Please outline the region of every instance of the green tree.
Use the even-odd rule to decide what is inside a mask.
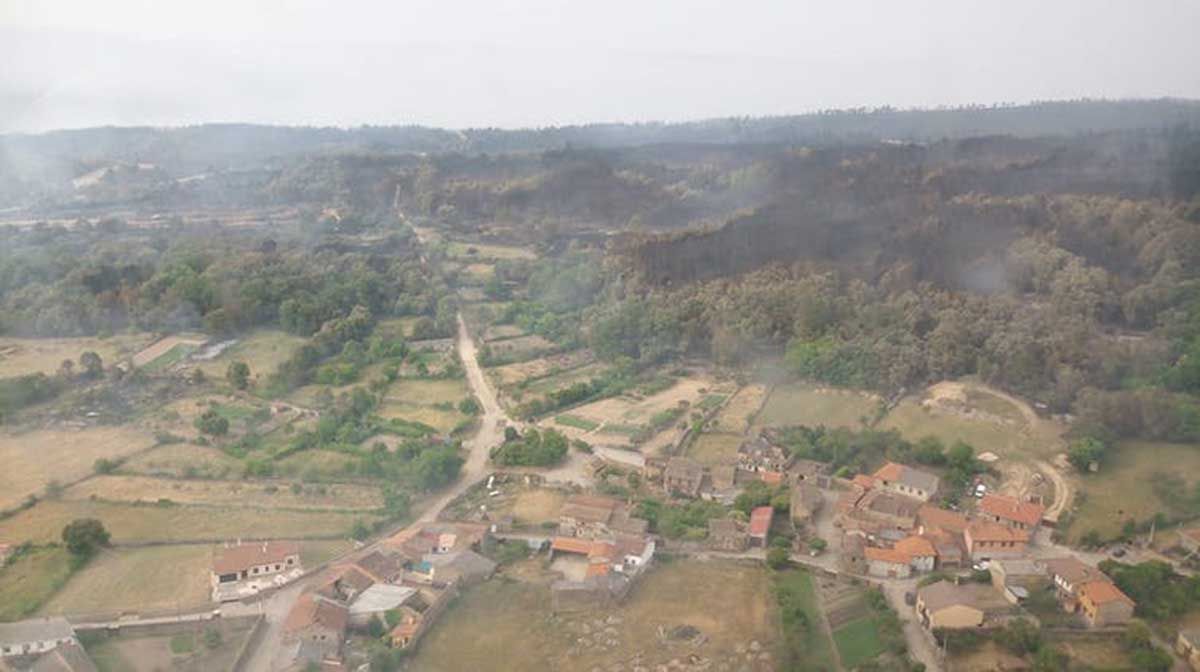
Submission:
[[[63,528],[61,537],[69,552],[76,557],[87,558],[94,554],[100,548],[110,546],[110,535],[98,519],[88,518],[86,519],[76,519]]]
[[[194,421],[194,425],[200,432],[214,436],[223,436],[227,434],[229,429],[229,421],[225,418],[218,414],[215,410],[210,409],[206,411]]]
[[[233,387],[239,390],[244,390],[248,387],[251,370],[247,363],[240,361],[230,362],[226,372],[226,379]]]
[[[1085,437],[1071,442],[1068,452],[1068,460],[1079,472],[1088,472],[1092,463],[1099,463],[1107,451],[1107,447],[1104,442],[1097,438]]]
[[[778,570],[786,568],[789,563],[789,554],[787,549],[775,546],[767,550],[766,559],[767,564],[771,569]]]
[[[84,376],[89,379],[95,379],[100,378],[103,374],[103,363],[101,358],[95,351],[86,351],[80,357],[80,364],[84,371]]]

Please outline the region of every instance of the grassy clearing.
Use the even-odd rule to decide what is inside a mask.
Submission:
[[[739,389],[715,418],[716,427],[723,431],[738,433],[746,431],[761,407],[768,393],[767,386],[760,384],[750,384]]]
[[[512,260],[519,259],[529,260],[536,259],[536,255],[533,251],[521,247],[462,242],[451,242],[447,247],[447,256],[456,259]]]
[[[137,456],[124,463],[121,468],[122,472],[153,476],[221,478],[241,473],[242,462],[216,448],[184,444],[168,444]]]
[[[55,547],[35,550],[0,569],[0,616],[0,622],[19,620],[32,615],[66,583],[71,575],[71,557],[64,548]]]
[[[848,669],[852,669],[863,663],[876,657],[884,652],[885,648],[879,636],[878,630],[873,618],[865,617],[850,622],[833,632],[833,639],[838,650],[844,666]]]
[[[862,426],[861,418],[872,418],[877,408],[877,398],[869,394],[855,391],[833,389],[805,383],[793,383],[776,386],[771,392],[764,407],[753,423],[758,426],[775,426],[798,425],[858,428]]]
[[[715,392],[716,381],[707,377],[697,376],[678,380],[674,385],[660,392],[641,398],[630,396],[614,397],[597,401],[575,409],[574,413],[602,422],[612,422],[620,424],[651,424],[651,419],[663,412],[678,408],[682,401],[694,407],[705,395]]]
[[[990,451],[1004,457],[1020,451],[1025,440],[1018,429],[982,419],[973,419],[950,413],[929,410],[910,397],[903,401],[889,413],[881,424],[882,428],[899,430],[906,438],[915,440],[927,436],[935,436],[948,444],[957,440],[965,441],[975,447],[978,452]]]
[[[347,465],[356,465],[358,460],[353,456],[334,451],[314,449],[296,453],[276,462],[276,474],[292,477],[313,477],[326,479],[345,474],[347,469]]]
[[[687,456],[707,466],[736,463],[738,449],[742,442],[742,436],[734,434],[718,433],[704,433],[697,437],[687,451]]]
[[[544,353],[552,351],[558,347],[555,343],[537,334],[533,334],[496,341],[488,342],[486,347],[490,350],[493,360],[512,361],[533,359]]]
[[[558,490],[538,489],[523,491],[516,499],[512,507],[511,513],[516,521],[530,525],[539,525],[546,522],[557,522],[559,518],[559,511],[566,499],[566,494]]]
[[[623,621],[612,626],[621,645],[609,651],[590,649],[571,651],[578,634],[567,627],[567,622],[596,619],[596,614],[551,619],[549,591],[545,584],[528,584],[515,581],[490,581],[469,590],[432,630],[416,654],[412,668],[433,672],[484,669],[500,672],[575,669],[585,670],[627,661],[631,651],[644,651],[644,665],[652,670],[680,654],[674,648],[664,647],[658,637],[658,627],[669,629],[684,625],[695,627],[709,639],[701,651],[708,658],[730,660],[736,647],[755,640],[768,649],[778,639],[778,629],[770,606],[769,579],[760,565],[682,561],[654,567],[624,604],[610,611]],[[512,647],[512,641],[521,641],[521,647]]]
[[[461,379],[429,380],[415,379],[404,379],[393,383],[387,392],[386,398],[387,402],[396,402],[423,405],[432,405],[442,403],[450,403],[455,405],[468,396],[469,392],[465,380]]]
[[[544,394],[565,388],[576,383],[596,378],[604,374],[610,368],[604,363],[593,363],[587,365],[542,378],[531,382],[523,388],[526,392],[536,394]]]
[[[348,553],[354,549],[354,543],[349,540],[335,540],[333,541],[310,541],[302,542],[300,550],[301,562],[306,568],[316,567]]]
[[[39,609],[39,614],[44,616],[55,615],[202,607],[210,601],[208,575],[212,558],[212,545],[188,545],[111,549],[100,553],[70,579],[64,587]]]
[[[13,508],[30,495],[41,493],[50,481],[71,482],[92,473],[97,458],[117,459],[150,447],[156,442],[151,435],[133,426],[125,425],[114,427],[96,427],[78,431],[56,430],[41,430],[20,434],[0,433],[0,510]]]
[[[19,338],[0,338],[0,377],[9,377],[41,372],[48,375],[56,373],[64,360],[72,360],[78,369],[78,361],[81,354],[89,351],[98,353],[106,364],[131,356],[144,348],[154,339],[149,333],[117,334],[104,339],[90,337],[78,338],[27,339]]]
[[[1110,454],[1100,472],[1084,476],[1081,480],[1084,497],[1070,523],[1069,537],[1073,542],[1089,530],[1096,530],[1104,537],[1118,535],[1125,521],[1132,519],[1144,521],[1160,511],[1171,513],[1171,507],[1158,496],[1154,486],[1157,474],[1172,474],[1185,478],[1190,487],[1200,480],[1200,446],[1134,441],[1121,442]]]
[[[594,363],[594,356],[589,350],[583,349],[544,357],[523,362],[494,367],[488,370],[490,376],[502,387],[516,385],[528,380],[541,379],[545,377],[562,375],[588,365],[603,366]]]
[[[784,627],[784,640],[782,650],[783,669],[834,669],[832,645],[820,625],[820,615],[811,575],[804,569],[793,569],[773,574],[775,595],[785,595],[788,602],[797,605],[802,612],[808,625],[804,627]],[[777,603],[776,599],[768,598],[774,607]]]
[[[63,495],[65,499],[83,500],[93,498],[106,501],[151,503],[168,500],[177,504],[239,507],[346,510],[374,510],[382,507],[383,499],[379,489],[374,486],[342,484],[305,485],[274,482],[163,479],[143,476],[111,476],[95,476],[71,488]]]
[[[62,529],[74,519],[91,517],[100,519],[111,534],[114,542],[224,540],[242,537],[284,538],[300,539],[311,536],[348,534],[355,522],[360,519],[370,525],[379,517],[364,513],[328,512],[267,511],[249,508],[190,507],[184,506],[143,506],[102,502],[64,501],[45,501],[0,522],[0,537],[15,543],[26,541],[45,543],[58,541]]]
[[[376,412],[383,419],[399,418],[411,422],[417,422],[430,426],[440,433],[444,434],[448,433],[469,417],[455,410],[449,411],[422,405],[385,401]]]
[[[269,330],[265,329],[252,332],[211,360],[197,363],[197,368],[201,369],[209,377],[223,380],[229,364],[235,361],[245,361],[250,366],[252,379],[262,381],[306,342],[304,338],[292,335],[280,330]]]
[[[178,363],[198,350],[199,346],[192,343],[177,342],[172,345],[162,354],[140,367],[144,372],[156,372],[165,370]]]
[[[600,427],[600,423],[595,422],[579,416],[568,414],[562,414],[555,417],[555,422],[558,424],[579,429],[590,432]]]

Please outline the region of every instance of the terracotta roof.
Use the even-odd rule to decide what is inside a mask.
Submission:
[[[588,565],[585,573],[585,577],[604,576],[609,573],[610,565],[604,562],[593,562]]]
[[[1000,524],[983,521],[973,521],[968,525],[967,532],[973,541],[1004,542],[1028,542],[1029,538],[1028,532],[1023,530],[1016,530]]]
[[[1134,601],[1108,580],[1097,580],[1084,583],[1079,589],[1080,597],[1085,597],[1094,604],[1099,605],[1119,601],[1123,601],[1133,607]]]
[[[285,621],[285,630],[290,633],[318,624],[329,629],[344,633],[348,619],[348,609],[334,602],[309,593],[301,595],[289,613]]]
[[[784,475],[782,472],[772,471],[763,471],[759,473],[760,480],[769,485],[777,485],[783,482]]]
[[[865,474],[858,474],[853,477],[851,482],[856,485],[864,489],[871,489],[874,485],[874,478]]]
[[[617,548],[615,544],[607,541],[594,541],[587,553],[590,559],[602,559],[611,560],[615,558],[617,554]]]
[[[592,548],[593,543],[591,540],[572,537],[556,537],[552,540],[551,547],[551,551],[558,551],[586,555],[590,553]]]
[[[212,569],[215,574],[229,574],[246,570],[254,566],[283,563],[288,556],[299,554],[299,545],[289,541],[273,541],[275,542],[249,543],[218,549],[214,554]]]
[[[1035,526],[1040,522],[1045,511],[1045,507],[1039,504],[1022,501],[1016,498],[1003,495],[988,494],[983,497],[979,504],[979,510],[989,515],[998,517],[1002,519],[1021,523],[1028,526]]]
[[[877,480],[902,483],[908,486],[931,492],[937,489],[939,480],[936,475],[898,463],[888,462],[874,473],[873,477]]]
[[[968,525],[968,519],[959,513],[929,505],[924,505],[917,512],[918,519],[923,526],[939,528],[952,532],[962,532]]]
[[[910,557],[928,557],[937,555],[936,550],[931,542],[927,539],[917,536],[910,536],[901,540],[895,544],[895,549],[905,554]]]
[[[869,560],[880,561],[895,564],[908,564],[912,558],[906,553],[897,549],[889,549],[873,547],[866,547],[863,552],[865,557]]]
[[[751,513],[749,530],[750,536],[762,537],[766,536],[770,527],[774,512],[773,508],[769,506],[756,507]]]

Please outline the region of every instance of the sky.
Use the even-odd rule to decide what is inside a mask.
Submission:
[[[209,122],[245,122],[306,125],[417,124],[452,128],[545,126],[593,122],[675,121],[727,116],[777,115],[862,106],[918,107],[1076,98],[1200,97],[1200,0],[944,0],[784,0],[523,0],[293,0],[285,3],[238,0],[0,0],[0,133],[107,125],[182,125]]]

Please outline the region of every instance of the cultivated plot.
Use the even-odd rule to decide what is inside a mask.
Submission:
[[[10,377],[40,372],[49,375],[56,373],[64,360],[71,360],[75,368],[79,369],[79,357],[85,352],[96,352],[106,365],[129,357],[143,349],[154,339],[149,333],[117,334],[103,339],[94,337],[74,338],[0,338],[0,377]]]

